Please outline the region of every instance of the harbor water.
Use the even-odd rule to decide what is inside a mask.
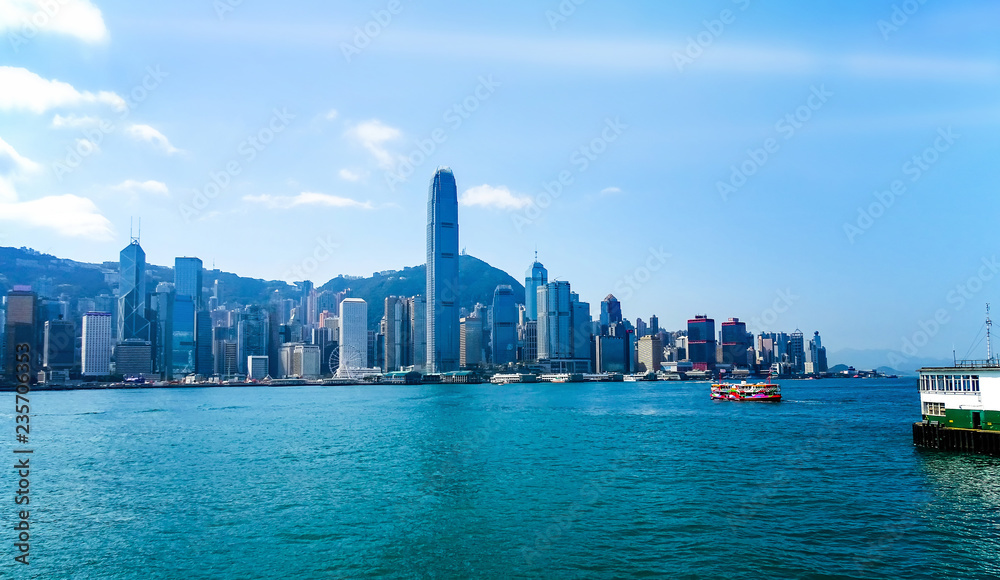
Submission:
[[[43,392],[31,393],[31,565],[14,563],[16,507],[11,500],[0,513],[4,551],[0,576],[18,578],[694,578],[981,578],[1000,576],[1000,459],[916,449],[911,442],[911,423],[920,419],[916,379],[780,381],[784,401],[776,403],[710,401],[708,383],[674,382],[559,384],[200,388]],[[11,471],[2,478],[3,494],[12,498],[18,481]],[[2,416],[13,432],[14,415]]]

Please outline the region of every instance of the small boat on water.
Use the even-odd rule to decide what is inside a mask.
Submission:
[[[769,380],[763,383],[749,384],[745,381],[738,383],[716,383],[711,386],[711,399],[716,400],[745,401],[768,401],[777,402],[781,401],[780,386],[772,383]]]

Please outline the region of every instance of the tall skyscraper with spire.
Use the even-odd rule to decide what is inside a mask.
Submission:
[[[427,336],[427,371],[432,373],[459,371],[460,359],[459,284],[458,262],[459,258],[459,237],[457,187],[452,170],[442,166],[436,172],[430,184],[428,204],[427,235]]]
[[[139,340],[146,341],[150,340],[150,326],[148,321],[145,317],[146,295],[145,272],[145,254],[139,243],[139,237],[132,237],[128,246],[120,252],[120,271],[116,334],[117,342],[121,343],[127,340]]]
[[[538,320],[537,299],[537,288],[548,283],[546,268],[537,260],[537,250],[535,256],[535,260],[529,269],[526,273],[525,284],[525,316],[527,320]]]

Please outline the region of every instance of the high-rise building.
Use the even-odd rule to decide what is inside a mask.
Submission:
[[[640,372],[657,372],[661,370],[661,365],[663,361],[663,347],[658,335],[647,335],[640,339],[638,345],[638,361],[637,370]]]
[[[111,314],[104,312],[89,312],[84,315],[82,325],[82,337],[81,356],[82,376],[92,376],[102,377],[108,375],[114,342],[111,324]]]
[[[410,299],[410,305],[412,348],[412,352],[411,363],[416,370],[421,371],[426,368],[427,360],[427,302],[425,296],[419,295]]]
[[[385,312],[384,319],[385,323],[384,336],[385,343],[384,354],[384,368],[386,372],[398,371],[402,368],[413,364],[411,359],[413,350],[411,321],[412,317],[410,310],[412,304],[411,299],[394,296],[390,296],[385,298]]]
[[[601,308],[600,321],[602,329],[602,334],[606,333],[607,328],[615,323],[623,321],[621,306],[618,300],[613,294],[609,294],[601,303]]]
[[[5,326],[5,361],[6,369],[5,373],[9,380],[14,381],[17,376],[24,373],[17,372],[18,365],[23,364],[23,358],[19,360],[17,354],[23,354],[24,350],[20,345],[27,345],[30,362],[30,371],[29,375],[34,382],[42,360],[39,321],[38,299],[36,294],[32,291],[30,286],[15,286],[7,295],[7,306]]]
[[[57,320],[55,321],[46,321],[44,327],[43,367],[52,370],[70,370],[74,364],[75,327],[72,321],[66,320]]]
[[[470,316],[460,319],[460,328],[461,332],[460,341],[460,367],[465,368],[476,367],[484,363],[484,351],[483,336],[484,322],[477,313],[470,314]]]
[[[828,366],[826,353],[826,349],[822,345],[820,334],[816,331],[813,338],[809,341],[809,348],[805,371],[808,374],[819,374],[828,372]]]
[[[183,377],[196,372],[195,325],[195,306],[193,298],[187,295],[174,295],[174,303],[171,340],[171,375],[175,378]]]
[[[147,341],[136,339],[129,339],[124,342],[116,345],[114,349],[115,374],[125,377],[146,377],[151,373],[153,356],[151,341]]]
[[[714,319],[709,318],[705,315],[698,315],[693,319],[688,320],[688,348],[687,357],[692,363],[693,369],[701,371],[714,370],[717,362],[717,342],[715,338],[715,324]]]
[[[753,346],[753,335],[748,333],[746,329],[746,323],[741,321],[737,318],[730,318],[727,322],[723,322],[721,326],[721,346],[722,352],[721,363],[732,365],[736,368],[747,369],[750,365],[748,352]]]
[[[573,355],[573,341],[571,321],[570,283],[565,281],[555,281],[539,287],[537,291],[538,319],[538,360],[561,359],[570,359]]]
[[[145,270],[145,254],[140,245],[138,238],[133,238],[128,246],[123,249],[120,254],[119,277],[119,290],[117,308],[117,342],[123,342],[130,339],[137,339],[145,341],[150,340],[150,325],[145,317],[146,295]]]
[[[437,170],[430,184],[427,221],[427,346],[427,370],[432,373],[448,372],[458,370],[460,363],[459,292],[459,238],[457,185],[451,169],[443,167]]]
[[[195,373],[204,376],[209,376],[213,374],[214,370],[214,355],[211,314],[206,310],[198,310],[195,316]]]
[[[351,376],[351,371],[368,368],[368,340],[367,317],[367,304],[364,300],[356,298],[348,298],[341,301],[339,314],[340,324],[339,351],[339,367],[337,373],[340,377]]]
[[[592,318],[590,310],[590,304],[579,300],[579,296],[575,293],[571,293],[571,325],[573,336],[572,340],[573,346],[572,359],[586,360],[588,365],[587,371],[590,372],[589,363],[592,358],[591,353],[592,335]]]
[[[525,284],[525,315],[527,320],[538,321],[537,294],[538,287],[548,284],[547,271],[545,268],[537,259],[537,251],[536,254],[536,259],[526,273]]]
[[[179,296],[187,296],[191,297],[197,310],[205,309],[205,304],[203,300],[203,263],[199,258],[187,257],[175,257],[174,278],[175,293]]]
[[[630,370],[626,360],[628,340],[627,337],[606,335],[604,336],[597,336],[595,339],[595,352],[596,372],[601,373],[628,373]]]
[[[508,285],[501,285],[495,288],[492,307],[492,321],[490,334],[492,358],[493,365],[508,365],[517,361],[517,323],[518,311],[512,287]]]
[[[805,353],[804,334],[797,329],[789,335],[789,341],[788,354],[793,372],[797,373],[801,373],[805,372]]]
[[[522,345],[521,361],[531,363],[538,361],[538,333],[537,335],[538,324],[538,320],[528,320],[523,325],[521,329],[522,335],[521,339]]]
[[[248,379],[253,380],[261,380],[265,378],[269,375],[269,360],[267,356],[259,355],[253,355],[248,357],[246,362]]]
[[[660,330],[657,315],[652,315],[649,320],[648,327],[649,334],[654,335],[658,334]]]
[[[239,320],[237,327],[238,362],[242,365],[246,365],[250,356],[268,356],[269,334],[269,318],[267,309],[260,306],[251,305],[246,307]],[[249,370],[246,366],[241,366],[238,374],[247,374]]]
[[[638,338],[642,339],[641,338],[646,336],[648,328],[647,323],[640,318],[636,318],[635,331]]]

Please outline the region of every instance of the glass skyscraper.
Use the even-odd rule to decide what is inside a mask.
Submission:
[[[204,306],[202,297],[203,277],[203,263],[199,258],[183,257],[175,258],[174,278],[175,292],[178,296],[188,296],[192,298],[196,309],[201,310]]]
[[[430,184],[428,204],[427,235],[427,337],[427,371],[433,373],[459,371],[460,359],[459,283],[459,239],[457,186],[452,170],[443,166],[437,170]]]
[[[547,271],[543,265],[537,260],[537,251],[536,258],[532,265],[526,273],[525,284],[525,316],[527,320],[538,320],[537,299],[537,287],[548,284],[547,275]]]
[[[517,354],[517,325],[518,311],[512,287],[508,285],[502,285],[495,288],[492,307],[492,321],[490,335],[491,339],[493,364],[504,365],[516,362]]]
[[[130,339],[149,340],[149,323],[144,316],[145,312],[146,289],[145,280],[145,254],[140,245],[138,239],[134,238],[127,247],[120,252],[120,268],[119,291],[117,314],[117,341],[120,343]]]

